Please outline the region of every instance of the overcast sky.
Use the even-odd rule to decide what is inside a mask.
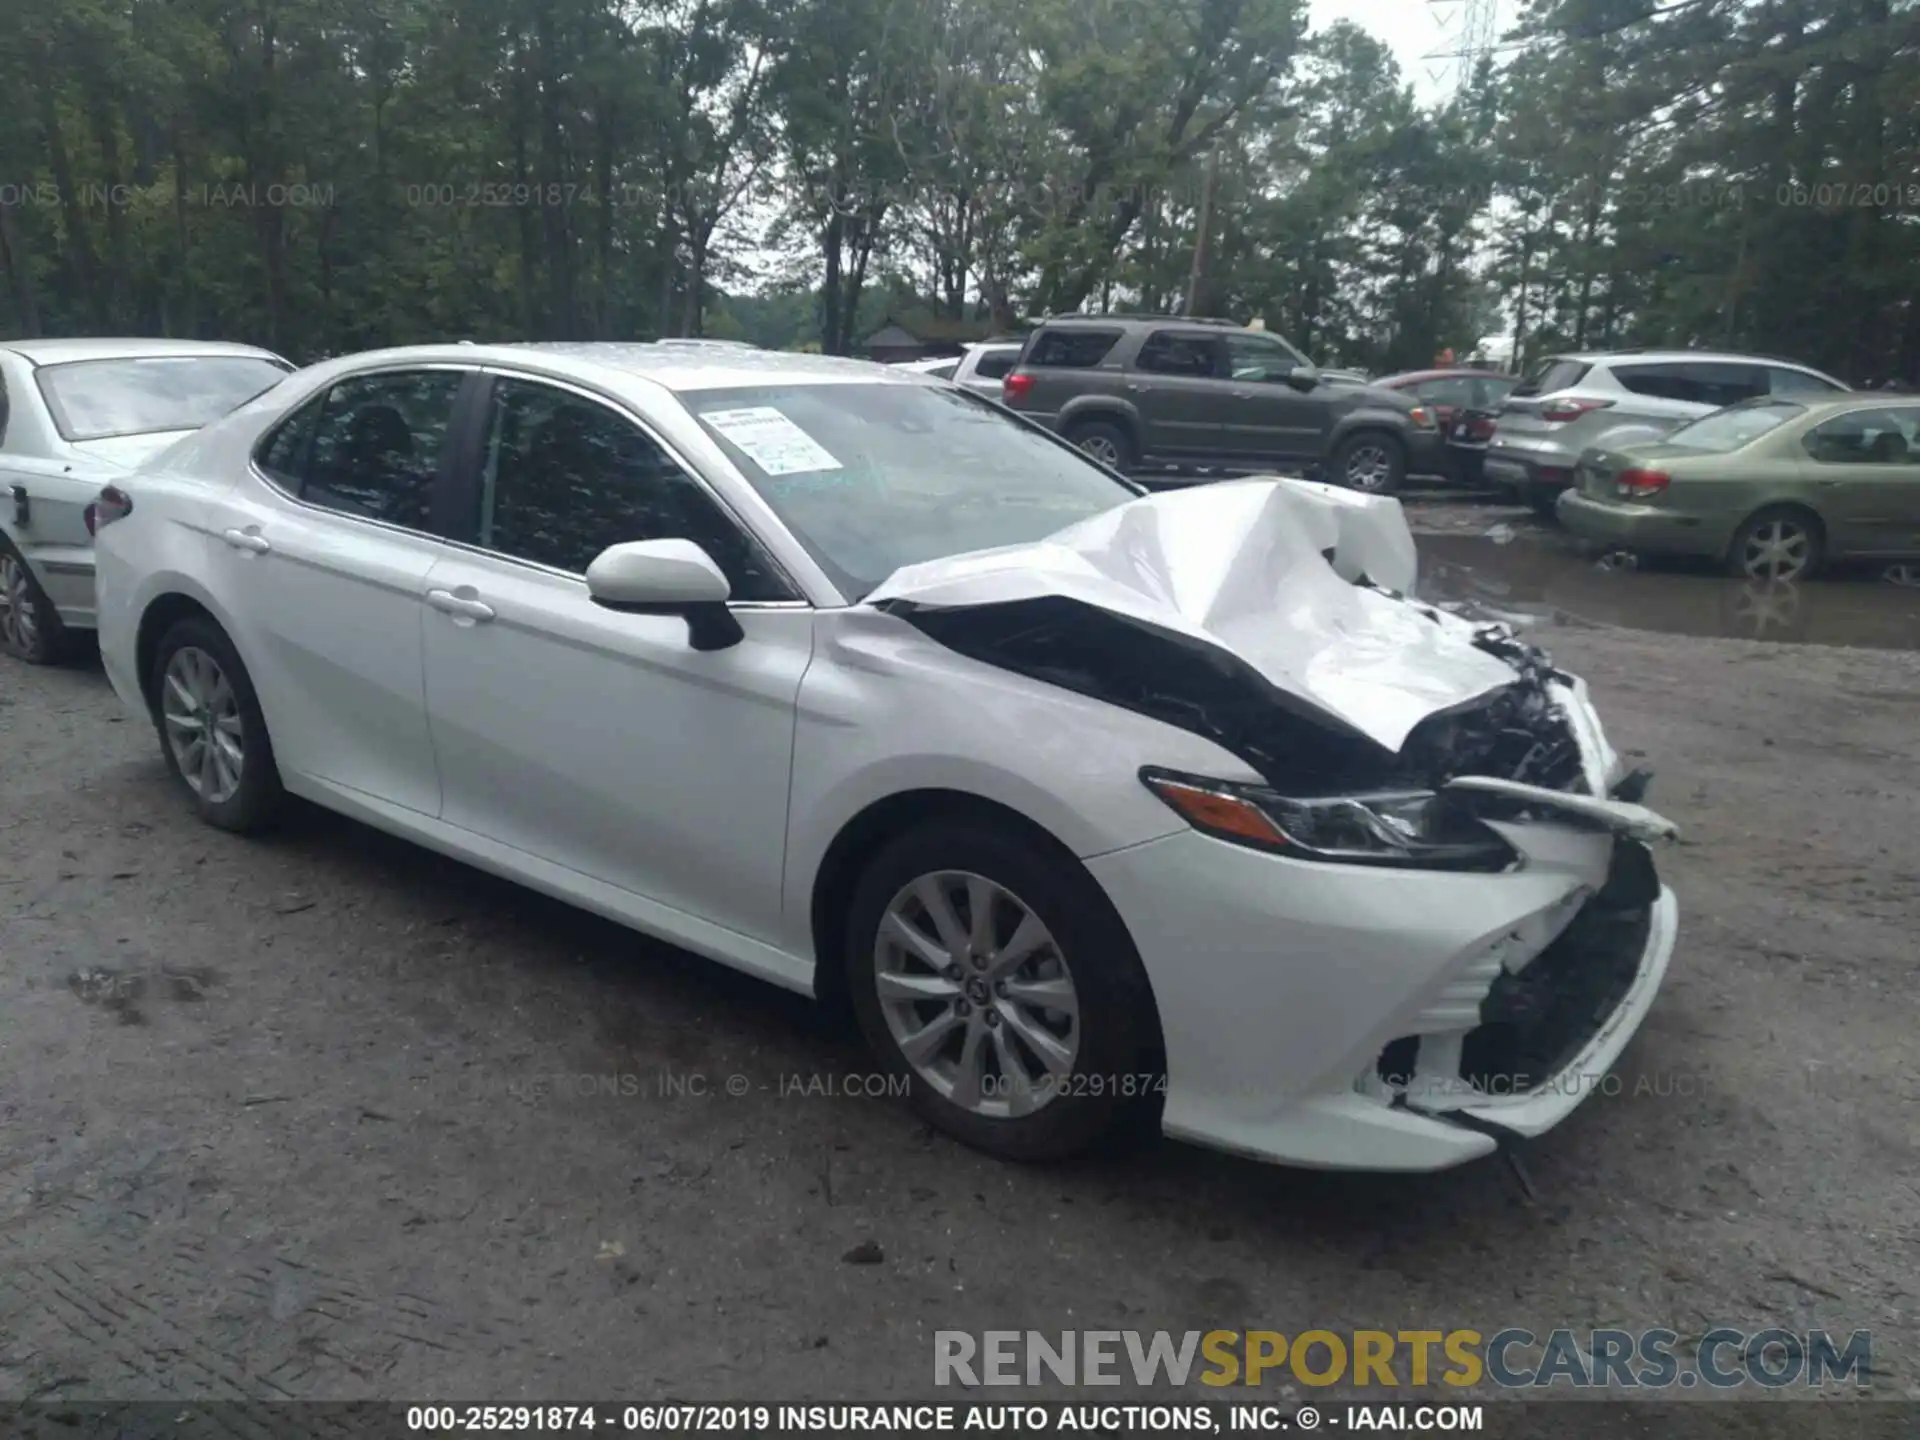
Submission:
[[[1455,60],[1427,58],[1438,52],[1457,51],[1465,6],[1457,0],[1310,0],[1311,28],[1319,31],[1342,19],[1352,21],[1388,44],[1399,62],[1404,77],[1415,87],[1417,97],[1424,102],[1442,99],[1455,87]],[[1496,40],[1502,28],[1512,24],[1518,7],[1514,0],[1495,0],[1494,36]]]

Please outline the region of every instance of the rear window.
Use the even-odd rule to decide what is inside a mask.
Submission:
[[[34,374],[59,433],[70,442],[201,428],[274,386],[290,369],[271,360],[241,355],[199,355],[76,361],[44,366]]]
[[[1666,443],[1706,453],[1730,453],[1754,442],[1805,411],[1803,406],[1785,401],[1773,401],[1722,410],[1677,429],[1667,437]]]
[[[983,379],[1000,379],[1011,372],[1019,356],[1017,351],[1006,351],[983,355],[976,364],[974,374]]]
[[[1513,392],[1517,396],[1529,396],[1550,394],[1570,388],[1586,376],[1592,367],[1586,362],[1556,357],[1549,359],[1538,366],[1532,375]]]
[[[1029,367],[1062,368],[1090,368],[1101,363],[1120,338],[1121,332],[1116,330],[1075,328],[1043,330],[1030,342],[1022,363]]]

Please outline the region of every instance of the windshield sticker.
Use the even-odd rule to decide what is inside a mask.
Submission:
[[[706,423],[750,458],[768,476],[778,476],[841,470],[841,463],[780,410],[769,405],[703,413]]]

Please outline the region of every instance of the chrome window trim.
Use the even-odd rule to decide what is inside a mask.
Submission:
[[[572,381],[537,372],[491,363],[477,368],[483,373],[555,388],[612,411],[638,428],[713,502],[723,519],[729,522],[770,562],[795,599],[776,601],[730,601],[726,604],[816,607],[785,563],[741,516],[737,508],[714,488],[708,477],[675,446],[661,436],[657,428],[628,403]],[[584,581],[584,574],[521,559],[487,547],[459,542],[448,542],[452,545],[520,563],[542,571]]]

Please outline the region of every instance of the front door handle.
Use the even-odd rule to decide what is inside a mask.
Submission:
[[[436,609],[459,618],[480,622],[491,621],[496,617],[492,607],[477,599],[459,595],[447,590],[430,589],[426,596],[428,603]]]
[[[228,529],[223,532],[223,539],[231,548],[257,554],[267,554],[272,548],[271,544],[255,527],[246,530]]]

